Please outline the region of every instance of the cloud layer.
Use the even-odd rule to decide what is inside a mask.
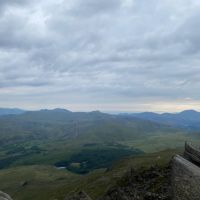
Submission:
[[[131,111],[153,110],[158,111],[174,111],[189,108],[198,109],[200,98],[199,92],[200,84],[200,2],[191,0],[165,0],[161,1],[155,0],[100,0],[60,0],[56,1],[50,0],[33,1],[17,0],[0,1],[0,106],[33,108],[50,107],[63,107],[75,110],[89,110],[93,109]]]

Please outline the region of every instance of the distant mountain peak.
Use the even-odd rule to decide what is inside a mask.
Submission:
[[[150,112],[136,113],[130,114],[129,116],[135,117],[140,119],[147,120],[159,123],[165,124],[176,127],[181,128],[186,128],[192,130],[200,130],[200,112],[190,109],[192,110],[185,110],[181,112],[175,113],[162,113],[162,114]]]
[[[192,110],[185,110],[179,113],[200,113],[198,111],[194,110],[190,109]]]

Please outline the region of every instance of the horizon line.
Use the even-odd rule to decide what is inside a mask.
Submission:
[[[30,109],[18,107],[0,107],[0,109],[17,109],[22,110],[26,112],[27,111],[34,111],[51,110],[55,110],[57,109],[64,110],[72,112],[98,112],[110,114],[119,114],[128,113],[126,114],[133,113],[155,113],[159,114],[170,113],[174,114],[179,113],[186,111],[189,111],[200,112],[199,110],[195,109],[187,109],[173,112],[161,111],[147,110],[135,111],[121,110],[123,111],[112,110],[108,111],[110,110],[105,111],[107,110],[98,109],[90,110],[77,110],[69,109],[61,107],[47,108],[43,107],[45,108]]]

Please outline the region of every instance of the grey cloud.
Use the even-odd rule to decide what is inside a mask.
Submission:
[[[32,4],[32,2],[33,4],[35,0],[28,1],[26,0],[0,0],[0,15],[4,13],[6,10],[11,8],[11,9],[20,7],[24,7]]]
[[[120,8],[122,1],[120,0],[109,0],[111,1],[103,0],[99,1],[87,0],[75,0],[73,5],[71,9],[70,8],[70,13],[71,13],[75,16],[89,17],[90,16],[96,15],[103,14],[114,11]]]
[[[190,54],[188,55],[199,53],[200,47],[200,36],[199,38],[200,30],[200,25],[199,27],[200,21],[200,16],[199,12],[195,13],[193,14],[195,15],[190,16],[182,25],[177,31],[177,35],[176,40],[184,45],[185,48],[183,50],[186,55]],[[179,35],[178,37],[178,33],[180,33]]]
[[[190,0],[173,1],[169,0],[160,1],[152,0],[151,2],[143,0],[116,0],[106,1],[82,0],[68,1],[68,5],[64,0],[59,2],[43,0],[39,3],[32,2],[31,6],[24,3],[14,6],[11,2],[6,5],[0,2],[1,7],[5,7],[0,22],[0,85],[1,95],[13,96],[17,99],[29,99],[30,96],[38,101],[43,98],[48,99],[48,105],[52,104],[49,97],[55,94],[54,99],[62,104],[79,103],[109,103],[130,102],[138,99],[171,100],[179,98],[190,98],[200,101],[200,95],[196,92],[200,86],[198,76],[200,72],[199,63],[199,41],[200,29],[198,29],[200,4]],[[0,104],[4,104],[5,100],[0,100]]]

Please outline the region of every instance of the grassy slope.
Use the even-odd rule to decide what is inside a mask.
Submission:
[[[124,142],[121,142],[121,144],[126,145],[130,147],[135,146],[133,147],[138,148],[148,153],[153,152],[151,153],[164,150],[168,148],[177,148],[183,146],[184,142],[187,141],[196,142],[194,141],[199,141],[199,138],[192,137],[188,134],[184,134],[180,132],[175,133],[177,134],[166,133],[162,133],[155,135],[150,136],[143,139],[132,140]]]
[[[170,127],[150,122],[133,119],[116,118],[116,117],[102,115],[103,119],[96,119],[79,122],[78,129],[76,132],[74,123],[59,121],[50,122],[50,124],[41,119],[34,118],[31,114],[32,120],[39,120],[33,122],[28,120],[30,117],[28,112],[27,120],[24,115],[11,118],[4,118],[0,120],[0,142],[5,140],[5,144],[0,146],[0,163],[2,159],[9,158],[12,162],[14,157],[18,156],[16,160],[8,166],[31,165],[36,164],[49,165],[70,158],[70,156],[85,149],[85,144],[96,143],[100,146],[110,146],[120,144],[132,148],[138,148],[146,152],[153,152],[163,150],[167,147],[171,147],[174,148],[181,145],[184,141],[188,139],[188,135]],[[31,148],[36,146],[39,150],[39,153],[31,150]],[[63,120],[63,113],[54,119]],[[18,155],[14,152],[23,147],[26,151],[18,151]],[[77,136],[69,139],[69,135]],[[48,120],[52,120],[50,114]],[[7,145],[6,141],[9,141],[10,145]],[[45,115],[44,119],[46,119],[46,111]],[[23,119],[19,118],[23,116]],[[9,153],[11,150],[13,153]]]
[[[0,189],[11,194],[15,200],[36,200],[51,200],[55,199],[62,200],[67,194],[75,192],[81,190],[85,190],[91,197],[95,198],[105,193],[108,188],[114,185],[119,178],[128,170],[133,167],[134,168],[148,167],[155,164],[162,165],[166,165],[174,154],[181,152],[181,149],[177,149],[175,150],[167,150],[160,152],[154,153],[136,157],[132,157],[124,159],[113,164],[113,167],[107,170],[100,169],[92,172],[84,176],[76,175],[64,170],[58,170],[52,167],[48,166],[38,166],[20,167],[12,168],[0,171]],[[22,185],[27,182],[24,186]]]

